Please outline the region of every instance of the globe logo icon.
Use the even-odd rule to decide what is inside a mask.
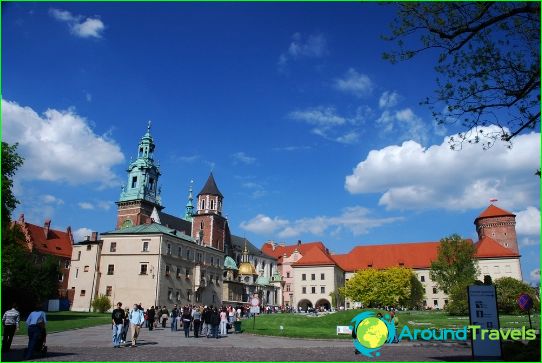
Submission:
[[[357,339],[364,347],[372,349],[380,347],[386,342],[388,335],[388,329],[385,323],[381,320],[375,317],[370,317],[365,319],[358,325],[357,330]]]
[[[390,315],[386,314],[382,317],[377,317],[375,313],[371,311],[367,311],[359,314],[354,317],[351,322],[354,326],[351,326],[354,346],[360,353],[371,358],[381,355],[379,351],[385,343],[391,343],[395,337],[395,328]]]

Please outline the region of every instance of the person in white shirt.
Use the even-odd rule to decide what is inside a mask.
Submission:
[[[13,304],[11,309],[5,312],[2,318],[3,333],[2,346],[2,352],[9,352],[11,344],[15,333],[19,327],[20,313],[16,309],[16,304]]]

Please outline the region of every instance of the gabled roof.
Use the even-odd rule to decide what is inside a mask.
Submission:
[[[322,251],[326,251],[326,246],[320,241],[315,242],[298,243],[291,245],[275,245],[274,250],[273,247],[269,242],[264,244],[262,247],[262,251],[268,255],[279,258],[285,254],[289,257],[293,252],[297,249],[300,254],[303,255],[309,250],[315,247]]]
[[[223,196],[220,191],[219,191],[217,186],[212,172],[211,172],[203,188],[198,195],[214,195],[223,198]]]
[[[160,211],[159,213],[160,224],[166,227],[171,229],[175,229],[182,232],[187,235],[191,235],[192,226],[192,222]]]
[[[332,256],[333,258],[343,270],[351,272],[370,267],[381,269],[397,266],[403,266],[407,268],[429,268],[432,261],[436,260],[440,242],[423,242],[419,243],[403,243],[379,245],[359,246],[355,247],[350,253],[346,254]]]
[[[192,242],[196,242],[192,237],[181,232],[175,229],[169,228],[161,224],[155,223],[151,223],[149,224],[143,224],[124,228],[108,232],[102,233],[102,236],[111,235],[120,235],[143,234],[165,234],[186,240]]]
[[[299,260],[292,264],[294,266],[303,266],[324,265],[337,265],[337,264],[329,253],[326,252],[317,247],[312,248],[307,250],[302,256]]]
[[[71,258],[73,245],[73,238],[71,234],[71,229],[68,227],[67,231],[54,230],[49,228],[46,236],[46,228],[41,226],[35,225],[24,221],[24,215],[20,219],[17,223],[21,228],[27,242],[31,242],[32,248],[40,253],[53,255],[63,257]],[[46,222],[48,222],[50,226],[50,220]]]
[[[487,236],[484,237],[484,238],[475,244],[476,248],[476,258],[491,258],[514,257],[519,257],[519,254],[503,246],[493,239]]]
[[[495,206],[495,205],[492,204],[487,208],[480,214],[476,220],[480,218],[496,217],[505,216],[515,216],[514,214],[510,212]]]

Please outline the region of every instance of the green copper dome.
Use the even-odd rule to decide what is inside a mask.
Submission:
[[[224,268],[227,269],[234,270],[238,270],[237,266],[235,262],[231,257],[227,256],[224,261]]]
[[[276,272],[272,275],[271,280],[273,282],[281,282],[282,280],[282,276],[277,272]]]
[[[256,281],[256,284],[259,285],[269,285],[269,278],[263,276],[259,276]]]

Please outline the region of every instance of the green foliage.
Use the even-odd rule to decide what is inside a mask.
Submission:
[[[436,282],[439,288],[449,295],[449,302],[446,308],[449,313],[454,315],[465,314],[468,308],[467,295],[467,286],[475,282],[477,276],[479,271],[475,257],[476,248],[472,242],[462,239],[459,235],[455,234],[441,240],[438,250],[437,259],[431,263],[430,278]]]
[[[19,202],[15,197],[12,191],[13,185],[13,178],[17,169],[23,164],[23,158],[16,153],[17,145],[10,145],[2,141],[2,158],[1,162],[2,176],[2,208],[1,212],[2,244],[8,242],[8,237],[10,236],[5,235],[9,229],[9,225],[11,218],[11,214],[19,203]]]
[[[522,281],[509,277],[503,277],[495,280],[495,286],[497,291],[497,295],[499,311],[509,314],[514,313],[525,313],[518,307],[517,300],[518,296],[522,293],[526,293],[530,295],[534,302],[533,307],[534,311],[540,311],[540,305],[535,289]]]
[[[420,284],[412,270],[401,267],[392,267],[392,268],[381,270],[371,268],[359,270],[345,283],[345,287],[339,289],[340,293],[346,297],[354,301],[361,302],[365,307],[388,306],[399,306],[414,307],[419,306],[423,297],[423,287],[420,289]]]
[[[462,124],[469,132],[461,132],[458,138],[450,140],[451,149],[460,148],[463,142],[476,143],[481,142],[484,148],[490,147],[497,140],[509,141],[525,129],[536,129],[540,121],[540,2],[404,2],[399,4],[397,18],[391,25],[391,34],[383,38],[397,43],[399,50],[384,54],[384,58],[392,62],[408,60],[420,53],[428,51],[438,56],[435,68],[438,74],[436,97],[422,101],[430,107],[437,122],[441,124]],[[483,129],[490,124],[500,125],[498,129]]]
[[[112,306],[111,302],[107,296],[102,294],[96,298],[92,301],[91,305],[93,309],[93,311],[103,313],[109,310]]]

